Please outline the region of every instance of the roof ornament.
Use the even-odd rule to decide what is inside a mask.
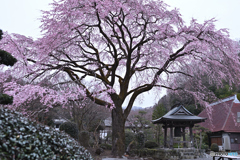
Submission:
[[[235,98],[233,102],[236,103],[240,103],[240,101],[239,101],[236,93],[234,97],[235,97]]]

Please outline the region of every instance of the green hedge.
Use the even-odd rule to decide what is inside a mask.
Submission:
[[[158,144],[156,142],[152,141],[149,141],[145,142],[145,148],[154,148],[158,147]]]

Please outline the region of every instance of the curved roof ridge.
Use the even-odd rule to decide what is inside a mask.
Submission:
[[[229,97],[215,102],[210,104],[209,105],[209,106],[213,106],[218,104],[232,100],[236,101],[237,103],[237,100],[239,104],[240,103],[236,97],[236,95]]]

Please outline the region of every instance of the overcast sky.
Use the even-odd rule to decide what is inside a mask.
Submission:
[[[223,28],[228,28],[230,33],[230,37],[235,40],[240,38],[240,0],[163,0],[172,7],[179,8],[185,22],[189,23],[190,19],[193,17],[200,22],[214,17],[219,21],[215,24],[218,29]],[[39,27],[41,23],[38,19],[42,16],[40,10],[49,10],[50,7],[47,5],[53,0],[2,0],[0,7],[0,29],[9,33],[16,33],[31,37],[36,38],[40,37],[41,35]],[[133,105],[139,106],[146,107],[154,105],[158,101],[158,97],[156,100],[156,95],[146,94],[144,99],[146,99],[141,103],[137,102]]]

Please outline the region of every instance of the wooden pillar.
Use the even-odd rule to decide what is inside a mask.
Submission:
[[[164,130],[164,148],[167,148],[167,125],[165,123]]]
[[[182,127],[183,133],[182,131],[183,137],[183,141],[187,141],[186,140],[185,135],[185,127]],[[187,147],[185,142],[183,144],[183,148],[186,148]]]
[[[173,148],[173,126],[171,126],[170,129],[170,148]]]
[[[191,147],[193,147],[193,136],[192,131],[193,125],[190,125],[189,130],[190,128],[190,137]]]

